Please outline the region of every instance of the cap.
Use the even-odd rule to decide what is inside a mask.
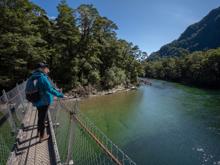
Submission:
[[[43,68],[48,67],[48,64],[41,62],[37,64],[37,68]]]

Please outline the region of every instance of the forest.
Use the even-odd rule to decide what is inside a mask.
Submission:
[[[0,88],[9,89],[27,78],[35,68],[36,64],[43,61],[48,63],[51,71],[50,75],[52,79],[66,91],[78,86],[92,85],[104,89],[108,89],[120,84],[136,84],[138,75],[143,74],[143,68],[140,61],[140,57],[147,54],[140,50],[137,46],[130,42],[118,38],[116,32],[118,28],[116,24],[107,18],[100,15],[96,8],[92,5],[83,4],[75,9],[69,7],[65,0],[62,0],[57,7],[58,15],[55,19],[50,19],[45,10],[33,3],[27,0],[4,0],[0,2],[0,58],[1,62],[0,69]]]
[[[193,85],[201,87],[212,88],[220,88],[220,48],[216,48],[218,49],[211,49],[207,51],[197,51],[190,54],[184,55],[180,57],[173,57],[161,58],[157,60],[146,60],[144,63],[145,76],[157,79],[161,79],[166,80],[178,82],[185,83],[189,85]]]

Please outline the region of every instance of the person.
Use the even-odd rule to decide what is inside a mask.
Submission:
[[[37,69],[32,73],[31,78],[37,80],[37,84],[40,96],[40,99],[33,103],[33,105],[37,108],[38,112],[38,123],[37,121],[38,129],[38,135],[40,138],[40,142],[49,138],[49,135],[45,133],[45,122],[50,104],[52,104],[54,96],[61,98],[66,97],[63,93],[59,92],[52,84],[48,75],[50,71],[48,65],[45,63],[38,63],[37,65]]]

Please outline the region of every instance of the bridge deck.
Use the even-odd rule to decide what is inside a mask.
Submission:
[[[11,156],[8,162],[8,164],[19,165],[43,165],[56,164],[55,162],[54,155],[52,147],[53,145],[51,139],[51,138],[40,143],[39,141],[39,137],[37,137],[37,110],[30,108],[30,109],[27,113],[23,122],[24,124],[24,129],[20,130],[17,136],[18,141],[16,149],[12,152]],[[50,131],[48,126],[47,131],[50,135]]]

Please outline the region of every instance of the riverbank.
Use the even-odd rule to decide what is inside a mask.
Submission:
[[[136,90],[137,88],[137,86],[133,85],[127,86],[121,85],[119,85],[111,89],[106,90],[102,90],[94,87],[95,86],[84,86],[86,87],[80,86],[78,87],[73,89],[66,93],[66,95],[70,98],[78,98],[83,99],[91,97],[100,96],[108,95],[120,92],[124,92],[132,90]]]
[[[204,85],[193,82],[192,82],[185,80],[179,80],[165,79],[150,77],[144,77],[141,79],[151,80],[155,80],[164,81],[172,83],[178,83],[182,85],[189,86],[187,87],[192,87],[200,89],[209,90],[220,90],[220,86],[217,86],[212,84],[208,85]]]

